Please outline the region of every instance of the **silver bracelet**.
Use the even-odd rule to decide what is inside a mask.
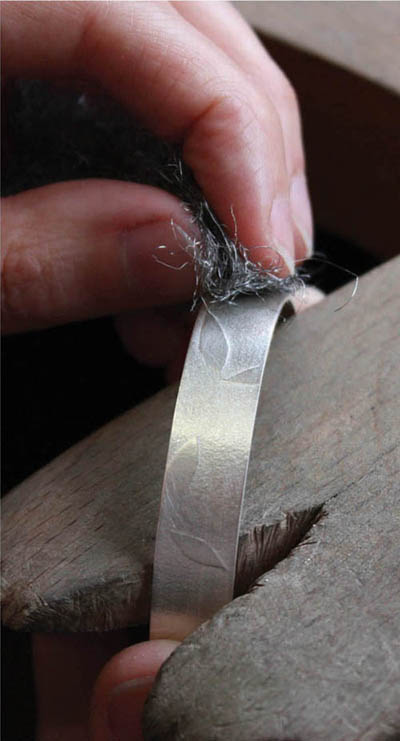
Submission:
[[[265,365],[275,327],[282,311],[293,308],[288,294],[275,293],[264,297],[244,296],[230,304],[213,304],[200,310],[192,335],[176,402],[163,485],[154,559],[150,630],[150,639],[161,638],[181,640],[233,598],[240,519],[257,408]]]

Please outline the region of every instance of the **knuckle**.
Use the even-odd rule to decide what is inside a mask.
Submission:
[[[229,95],[224,95],[215,101],[214,105],[209,109],[209,120],[211,124],[228,133],[231,132],[236,135],[241,135],[251,123],[254,119],[253,113],[248,101],[241,95],[236,92]]]
[[[202,116],[196,121],[187,140],[187,147],[191,148],[195,144],[203,143],[206,148],[221,148],[225,151],[230,150],[235,150],[253,141],[255,134],[255,129],[260,126],[253,101],[250,97],[243,94],[239,91],[235,90],[229,93],[225,92],[214,99]]]

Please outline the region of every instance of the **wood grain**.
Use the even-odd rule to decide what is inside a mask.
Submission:
[[[400,738],[400,440],[399,375],[400,339],[398,324],[400,304],[398,285],[399,259],[364,278],[355,301],[338,314],[331,313],[339,296],[335,294],[279,334],[268,371],[253,455],[256,471],[243,526],[250,526],[260,514],[267,520],[279,516],[280,511],[323,502],[325,517],[313,526],[311,538],[259,580],[260,587],[232,602],[183,642],[163,667],[147,705],[144,724],[146,741],[189,739],[202,741],[393,741]]]
[[[395,475],[398,465],[399,332],[398,334],[400,258],[363,277],[356,297],[340,312],[334,312],[350,294],[349,285],[290,321],[276,333],[266,372],[258,414],[241,532],[243,536],[261,524],[271,525],[285,519],[284,512],[299,512],[328,501],[355,487],[361,498],[368,492],[368,508],[379,494],[399,485]],[[103,630],[147,622],[152,558],[160,492],[176,389],[169,388],[79,443],[5,497],[3,508],[3,621],[12,628],[27,630]]]
[[[262,579],[262,586],[231,603],[181,644],[162,670],[147,709],[144,738],[149,741],[189,738],[198,741],[287,741],[292,738],[298,741],[388,741],[400,738],[400,657],[399,634],[400,595],[399,497],[394,485],[376,489],[374,470],[388,467],[396,476],[396,463],[390,449],[386,449],[361,478],[357,476],[325,504],[326,518],[313,528],[312,541],[297,550]]]

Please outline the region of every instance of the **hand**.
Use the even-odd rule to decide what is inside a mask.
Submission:
[[[295,95],[288,81],[235,10],[227,3],[140,3],[8,2],[3,5],[3,68],[8,76],[25,75],[68,78],[85,77],[107,90],[155,132],[182,142],[184,157],[219,218],[233,233],[232,208],[240,241],[248,247],[250,256],[268,267],[276,263],[277,251],[283,258],[282,274],[292,271],[294,262],[310,254],[312,242],[312,221],[305,177],[300,122]],[[194,228],[180,203],[170,195],[149,187],[103,179],[55,184],[7,198],[3,204],[3,327],[6,332],[16,332],[102,315],[131,313],[120,321],[121,330],[133,353],[158,364],[175,361],[163,330],[166,315],[152,308],[173,305],[190,299],[193,289],[193,273],[190,266],[181,271],[167,270],[153,259],[158,244],[166,244],[176,251],[177,265],[182,262],[170,225],[171,218],[190,235]],[[153,675],[172,647],[156,642],[128,648],[126,653],[111,660],[98,681],[92,715],[93,739],[101,741],[107,737],[105,714],[112,687],[133,678]],[[39,711],[45,707],[52,687],[42,651],[37,653]],[[66,702],[56,730],[53,705],[52,725],[40,722],[41,739],[50,727],[52,735],[68,733],[67,718],[74,708]],[[182,329],[182,317],[171,309],[170,330],[173,335]],[[141,701],[128,703],[137,720],[144,689],[133,692]],[[36,642],[42,645],[59,639],[44,636]],[[143,341],[143,325],[154,340]],[[96,727],[99,707],[103,716]],[[161,342],[153,342],[162,332]]]
[[[3,70],[7,76],[24,75],[66,78],[85,77],[108,91],[158,134],[182,141],[184,156],[220,219],[233,231],[231,206],[237,222],[239,240],[250,249],[250,255],[270,266],[280,251],[288,270],[311,251],[312,223],[305,178],[299,114],[295,95],[289,83],[238,13],[228,3],[158,2],[135,3],[9,2],[3,5]],[[181,271],[167,270],[153,259],[155,247],[164,242],[176,250],[177,265],[183,262],[170,227],[171,218],[190,234],[194,229],[178,201],[165,192],[134,184],[103,180],[92,180],[54,184],[6,198],[3,205],[3,331],[15,332],[107,314],[176,304],[191,299],[194,278],[190,266]],[[135,314],[121,328],[131,350],[160,364],[170,360],[171,344],[163,341],[157,349],[134,338]],[[158,334],[165,328],[164,315],[154,311],[139,316]],[[167,325],[181,335],[181,318],[174,318]]]

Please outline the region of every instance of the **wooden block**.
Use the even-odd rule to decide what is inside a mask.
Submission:
[[[278,336],[268,372],[254,451],[257,471],[244,519],[248,527],[261,515],[267,520],[278,516],[280,511],[321,503],[326,515],[311,529],[310,538],[259,580],[259,587],[232,602],[184,641],[163,667],[146,707],[144,726],[146,741],[187,738],[199,741],[359,741],[393,741],[400,738],[400,454],[399,293],[399,259],[363,278],[356,300],[339,313],[331,313],[338,299],[337,294],[301,317]]]
[[[348,297],[352,289],[348,285],[289,322],[276,333],[265,377],[256,426],[241,532],[245,548],[256,525],[272,526],[285,519],[284,512],[297,513],[331,500],[355,486],[361,499],[365,488],[375,496],[393,486],[398,452],[399,338],[398,334],[400,258],[362,277],[356,297],[339,312],[334,312]],[[104,630],[147,622],[153,549],[160,493],[176,390],[170,387],[78,444],[5,496],[3,508],[3,622],[12,628],[26,630]]]
[[[200,741],[279,741],[357,741],[388,741],[400,738],[400,655],[399,632],[400,598],[400,522],[398,476],[398,454],[385,445],[361,476],[353,462],[347,461],[353,473],[337,493],[326,498],[324,508],[327,516],[314,526],[311,538],[260,580],[261,587],[231,603],[181,644],[162,670],[147,707],[144,738],[148,741],[185,738]]]

